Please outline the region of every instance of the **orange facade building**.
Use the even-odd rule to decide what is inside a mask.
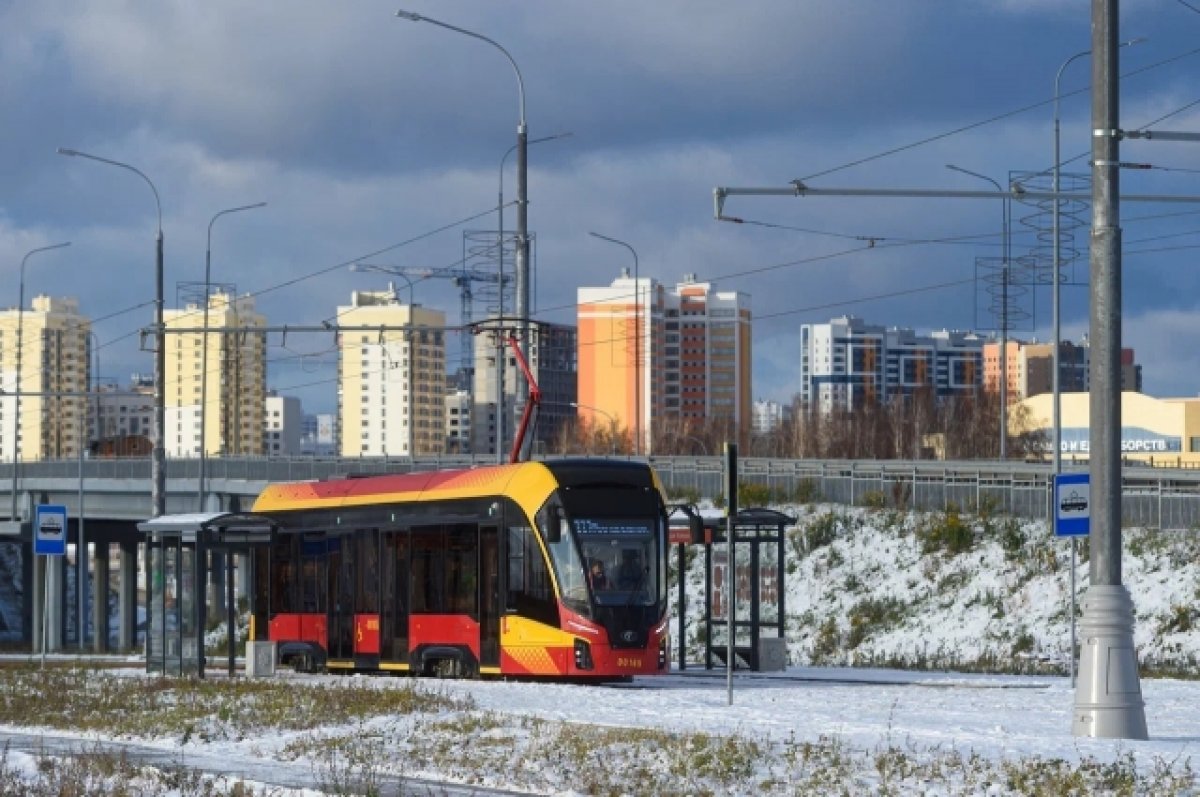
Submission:
[[[748,434],[752,416],[751,377],[751,314],[748,295],[738,292],[717,292],[711,283],[700,282],[690,275],[672,288],[649,278],[634,280],[626,271],[609,286],[578,289],[578,403],[580,419],[603,426],[611,424],[639,442],[633,446],[635,453],[650,454],[655,432],[667,421],[693,422],[698,426],[717,419],[729,419],[741,437]]]

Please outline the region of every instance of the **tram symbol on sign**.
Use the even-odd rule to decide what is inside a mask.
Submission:
[[[1080,512],[1085,512],[1088,508],[1088,502],[1086,497],[1082,496],[1073,489],[1068,495],[1061,498],[1060,508],[1063,513]]]

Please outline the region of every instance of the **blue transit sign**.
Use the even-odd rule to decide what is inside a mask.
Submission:
[[[35,512],[34,535],[34,553],[40,555],[65,555],[66,549],[67,511],[64,505],[38,505]]]
[[[1060,474],[1055,477],[1054,501],[1055,509],[1055,534],[1059,536],[1087,536],[1090,531],[1090,476],[1086,472],[1077,474]]]

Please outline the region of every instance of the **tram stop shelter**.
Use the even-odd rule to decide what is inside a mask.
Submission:
[[[703,536],[682,528],[671,535],[679,551],[680,572],[684,571],[686,544],[703,544],[705,569],[704,592],[705,669],[712,669],[716,663],[726,665],[730,627],[733,631],[734,668],[756,671],[785,669],[787,660],[785,629],[785,529],[797,521],[794,517],[767,508],[750,508],[738,512],[732,520],[732,568],[726,538],[727,518],[703,517]],[[679,669],[686,669],[683,611],[680,615]],[[684,579],[680,579],[680,606],[686,606]],[[733,601],[729,600],[729,579],[733,581]]]
[[[236,636],[235,563],[239,558],[248,569],[243,575],[250,606],[252,637],[256,619],[267,607],[260,590],[265,590],[266,550],[274,527],[273,522],[263,516],[231,513],[196,513],[162,516],[137,524],[145,536],[147,561],[146,610],[146,669],[153,674],[205,676],[205,634],[208,622],[210,576],[219,568],[224,567],[226,594],[223,602],[218,595],[214,603],[225,606],[229,675],[234,675]]]

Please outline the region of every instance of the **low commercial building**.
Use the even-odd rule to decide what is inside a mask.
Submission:
[[[1122,392],[1121,417],[1122,421],[1121,446],[1123,458],[1160,466],[1197,467],[1200,463],[1200,398],[1157,398],[1133,391]],[[1090,409],[1088,392],[1061,393],[1061,450],[1064,461],[1085,460],[1090,457]],[[1015,434],[1025,432],[1045,434],[1047,457],[1051,451],[1053,427],[1053,394],[1041,394],[1024,400],[1013,408],[1011,432]]]

